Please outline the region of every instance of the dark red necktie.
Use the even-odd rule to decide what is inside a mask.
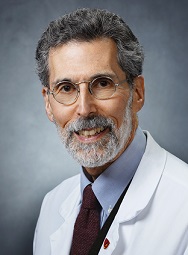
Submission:
[[[72,239],[71,255],[87,255],[92,245],[97,237],[98,233],[100,229],[100,213],[101,207],[94,193],[93,193],[91,185],[89,185],[84,189],[83,196],[83,200],[80,211],[76,220],[74,227],[73,240]]]

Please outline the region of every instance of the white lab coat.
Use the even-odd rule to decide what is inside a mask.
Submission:
[[[156,143],[147,131],[147,144],[145,152],[134,177],[108,233],[107,238],[110,243],[106,250],[102,245],[99,254],[102,255],[188,255],[188,165],[163,149]],[[34,247],[34,255],[69,255],[74,225],[78,213],[80,208],[80,176],[78,175],[65,181],[47,194],[43,202],[35,234]]]

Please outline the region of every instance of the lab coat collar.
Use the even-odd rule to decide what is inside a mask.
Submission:
[[[166,151],[163,149],[154,141],[149,132],[145,132],[147,139],[147,144],[145,152],[139,165],[134,177],[128,190],[123,200],[118,213],[118,219],[117,219],[119,223],[127,221],[132,219],[138,215],[148,204],[155,192],[162,176],[164,170],[166,159]]]

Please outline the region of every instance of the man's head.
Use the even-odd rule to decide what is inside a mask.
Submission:
[[[144,100],[144,81],[141,75],[142,71],[143,53],[138,41],[126,24],[116,15],[106,11],[82,9],[65,16],[58,20],[51,23],[39,42],[36,54],[39,76],[43,85],[43,94],[45,101],[47,114],[50,120],[54,122],[66,147],[72,155],[81,165],[85,166],[89,173],[94,176],[98,175],[113,161],[123,152],[133,139],[137,125],[137,112],[142,108]]]

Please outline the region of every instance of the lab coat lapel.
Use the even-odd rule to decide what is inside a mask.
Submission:
[[[117,245],[119,239],[119,235],[121,226],[123,227],[122,223],[127,222],[134,218],[147,206],[151,199],[159,183],[165,166],[166,158],[166,154],[165,150],[160,147],[153,139],[147,131],[147,144],[145,152],[136,173],[126,194],[124,198],[117,214],[108,232],[106,237],[110,243],[106,250],[104,247],[104,242],[101,248],[99,254],[102,255],[111,255],[115,249]]]
[[[81,197],[80,192],[80,185],[78,185],[71,193],[67,198],[62,204],[60,209],[60,213],[64,220],[63,224],[50,236],[51,248],[51,255],[60,255],[69,254],[71,245],[74,226],[75,221],[77,216],[80,209],[80,201]]]
[[[162,176],[164,170],[166,159],[166,151],[159,146],[153,139],[147,131],[147,144],[145,152],[139,165],[135,175],[129,188],[120,207],[118,215],[118,222],[124,222],[130,220],[135,217],[147,206],[155,192]]]

